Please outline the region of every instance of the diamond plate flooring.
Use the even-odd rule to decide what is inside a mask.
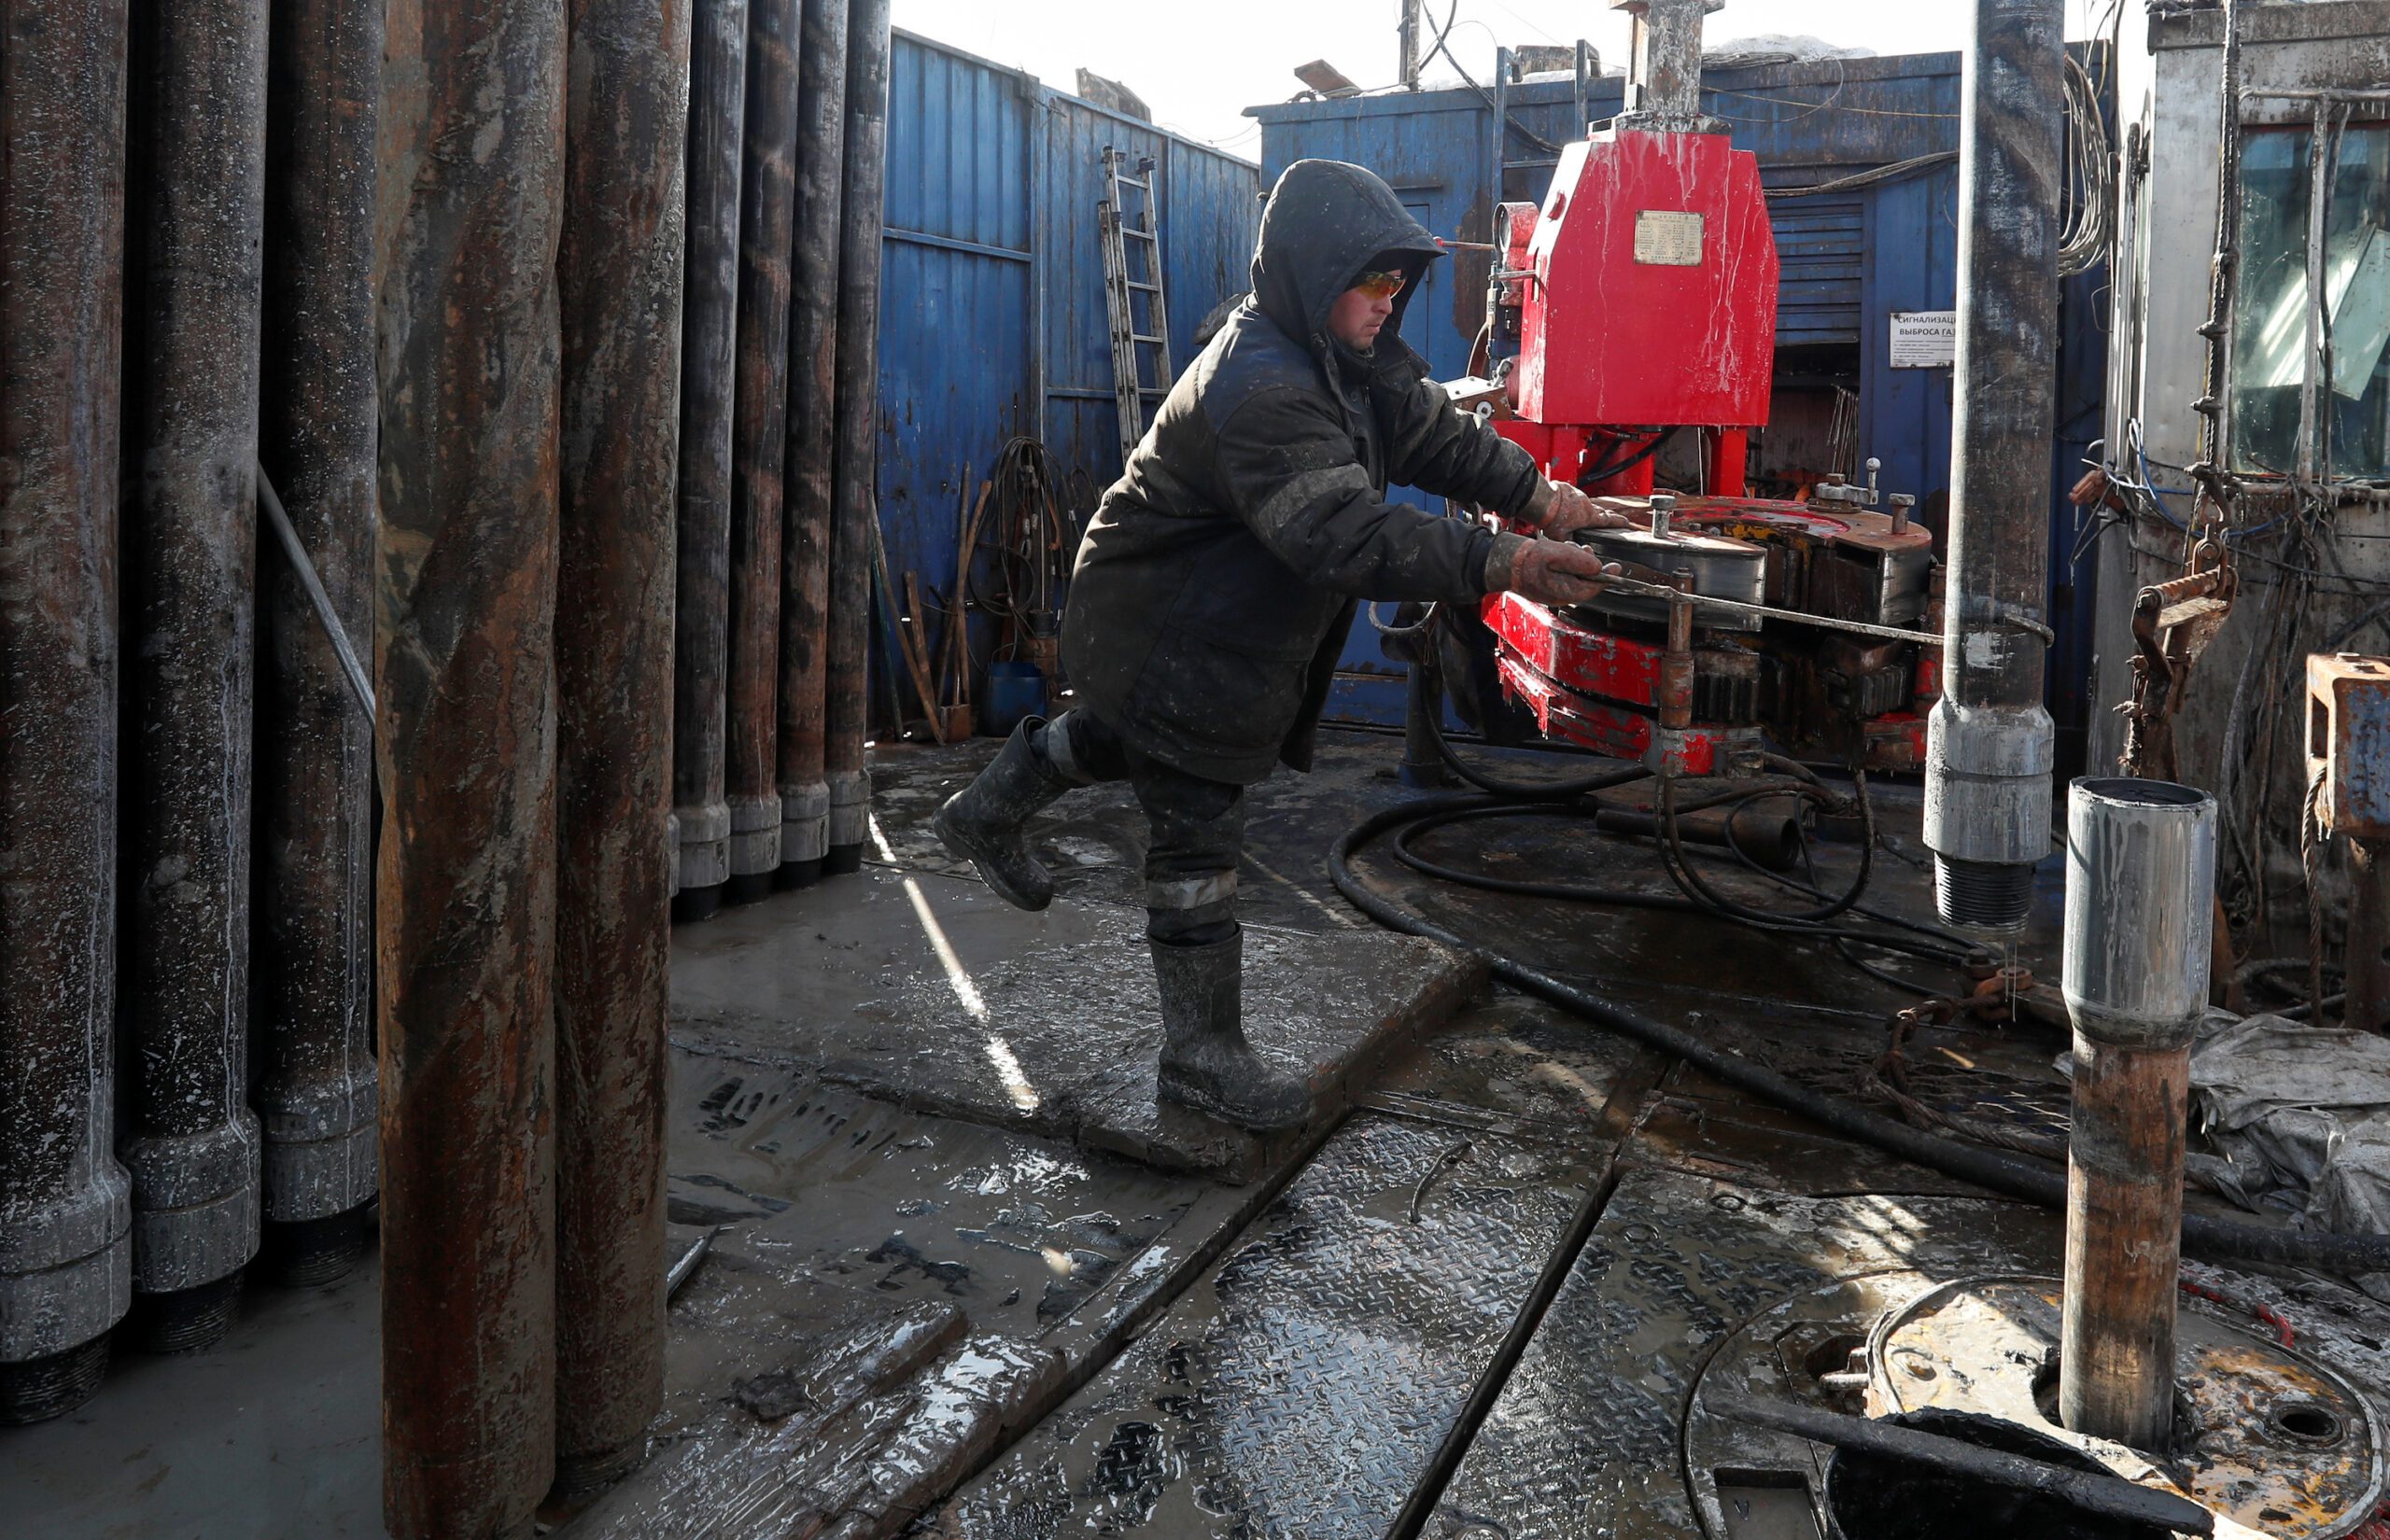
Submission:
[[[1135,1345],[946,1506],[928,1532],[949,1540],[1035,1540],[1082,1533],[1373,1540],[1386,1532],[1453,1434],[1473,1389],[1508,1336],[1597,1175],[1582,1154],[1558,1145],[1361,1113],[1343,1127],[1236,1243]]]

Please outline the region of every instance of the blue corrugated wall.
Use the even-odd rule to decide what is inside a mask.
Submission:
[[[1185,365],[1196,323],[1218,301],[1242,291],[1258,219],[1259,170],[1254,165],[1043,86],[1034,77],[900,29],[893,49],[879,354],[879,497],[891,575],[913,572],[933,596],[951,593],[964,488],[986,479],[1005,440],[1019,432],[1043,438],[1084,505],[1120,470],[1102,265],[1094,230],[1105,146],[1154,159],[1174,364]],[[901,674],[882,627],[880,662]]]

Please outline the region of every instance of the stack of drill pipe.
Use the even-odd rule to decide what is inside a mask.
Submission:
[[[363,1254],[377,1183],[377,1085],[372,1017],[372,720],[344,681],[339,659],[291,564],[268,543],[258,558],[260,651],[256,746],[256,953],[252,967],[253,1101],[264,1135],[261,1264],[276,1282],[319,1282],[342,1275]],[[370,663],[377,405],[373,354],[373,158],[382,35],[381,7],[339,0],[283,0],[271,29],[260,452],[344,632]]]
[[[685,284],[682,334],[673,729],[674,787],[679,867],[676,917],[700,920],[717,911],[729,873],[730,812],[726,798],[725,739],[730,536],[740,188],[748,0],[694,0],[690,46]]]
[[[0,1421],[58,1415],[90,1397],[105,1367],[108,1329],[127,1308],[131,1285],[131,1184],[114,1152],[118,599],[119,303],[122,260],[125,0],[0,0],[0,665],[9,708],[0,736]]]
[[[852,0],[848,31],[847,123],[835,370],[836,459],[825,700],[825,764],[830,804],[823,871],[847,874],[859,870],[867,829],[869,791],[865,765],[869,610],[877,518],[876,476],[878,402],[877,344],[891,43],[889,0]]]
[[[132,25],[124,455],[122,880],[125,899],[120,1019],[127,1039],[118,1152],[134,1179],[134,1280],[140,1340],[158,1351],[206,1347],[230,1328],[241,1272],[259,1244],[260,1149],[258,1119],[246,1105],[255,513],[267,0],[190,0],[169,7],[137,7]]]
[[[791,245],[794,223],[799,0],[750,0],[742,173],[728,604],[726,781],[731,825],[725,900],[744,903],[767,895],[779,869],[782,806],[777,780],[782,496],[787,379]]]
[[[377,738],[383,804],[377,886],[377,977],[383,1078],[382,1359],[384,1522],[396,1540],[526,1534],[553,1475],[555,1407],[552,993],[557,834],[555,806],[559,346],[555,263],[561,207],[566,37],[562,10],[550,0],[388,0],[383,145]]]
[[[599,1489],[636,1463],[662,1394],[666,1254],[663,1169],[669,866],[656,842],[656,821],[668,802],[678,387],[682,284],[689,14],[683,0],[570,0],[563,227],[556,265],[561,342],[556,657],[556,878],[555,1017],[556,1078],[555,1492],[568,1500]]]
[[[830,793],[824,765],[826,632],[832,558],[836,333],[849,0],[804,0],[797,124],[797,198],[790,323],[780,699],[779,783],[782,810],[779,885],[804,888],[820,879],[826,849]]]

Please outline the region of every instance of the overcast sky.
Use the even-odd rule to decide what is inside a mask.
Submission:
[[[892,0],[896,25],[1035,73],[1049,86],[1069,91],[1078,65],[1125,82],[1149,104],[1159,123],[1258,159],[1258,125],[1241,115],[1246,105],[1283,100],[1302,88],[1290,73],[1296,64],[1325,57],[1364,88],[1396,79],[1398,0]],[[1886,54],[1954,49],[1963,46],[1966,0],[1731,0],[1707,21],[1711,38],[1769,34],[1806,34]],[[1495,46],[1590,40],[1610,66],[1624,65],[1628,23],[1606,0],[1460,0],[1449,43],[1472,77],[1488,78]],[[2071,35],[2084,32],[2088,0],[2068,0]],[[1426,0],[1431,25],[1439,24],[1452,0]],[[1441,60],[1427,74],[1450,77]]]

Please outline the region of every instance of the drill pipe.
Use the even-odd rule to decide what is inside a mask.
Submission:
[[[820,879],[826,845],[829,793],[824,768],[825,647],[833,522],[836,327],[840,211],[844,172],[848,0],[804,0],[798,111],[796,238],[791,313],[780,692],[779,785],[782,807],[780,886],[800,889]]]
[[[2062,986],[2074,1029],[2074,1064],[2059,1409],[2066,1428],[2155,1452],[2168,1448],[2173,1418],[2174,1333],[2191,1043],[2207,1003],[2214,894],[2215,801],[2201,791],[2167,782],[2116,777],[2077,780],[2070,796]]]
[[[726,776],[731,827],[726,900],[744,903],[766,895],[780,864],[781,801],[777,785],[782,475],[785,438],[791,246],[794,222],[798,0],[751,0],[742,171],[729,587]]]
[[[345,1272],[363,1253],[368,1203],[377,1189],[378,1079],[372,1020],[373,721],[343,679],[343,666],[296,570],[275,549],[258,555],[261,671],[258,686],[253,1096],[263,1131],[263,1262],[282,1282],[321,1282]],[[287,513],[345,635],[370,653],[376,452],[373,286],[373,157],[382,35],[381,7],[336,0],[275,0],[270,34],[260,456],[288,497]]]
[[[526,1535],[553,1475],[555,1401],[552,981],[556,867],[555,620],[557,551],[557,293],[566,35],[562,8],[545,0],[490,0],[471,7],[390,0],[382,160],[389,223],[382,237],[378,726],[383,813],[377,890],[377,967],[382,1082],[384,1512],[395,1540]]]
[[[730,815],[725,788],[725,720],[739,200],[748,0],[695,0],[692,21],[675,623],[673,756],[680,889],[673,900],[677,918],[707,918],[718,909],[728,873]]]
[[[187,5],[138,7],[132,25],[125,422],[123,848],[120,851],[127,903],[120,1009],[127,1037],[119,1152],[134,1181],[134,1278],[147,1345],[164,1351],[209,1345],[229,1329],[239,1274],[260,1240],[260,1123],[246,1104],[254,591],[267,0],[192,0]]]
[[[2031,901],[2032,866],[2048,852],[2055,735],[2043,701],[2048,547],[2046,465],[2055,415],[2059,237],[2063,108],[2062,0],[1974,0],[1973,34],[1964,66],[1955,394],[1958,405],[1951,469],[1944,695],[1930,717],[1924,839],[1936,855],[1937,906],[1944,921],[1998,931],[2021,926]]]
[[[830,797],[823,871],[851,874],[860,868],[868,816],[869,790],[864,760],[867,713],[867,654],[877,510],[876,468],[878,410],[877,332],[879,300],[891,39],[889,0],[852,0],[848,35],[847,117],[836,366],[836,443],[825,693],[825,766]]]
[[[668,805],[677,399],[682,302],[689,16],[684,0],[571,0],[566,14],[574,65],[568,91],[564,219],[557,265],[562,346],[557,606],[556,1239],[556,1491],[573,1498],[606,1484],[636,1463],[663,1391],[665,1318],[664,1130],[669,865],[656,834]]]
[[[124,0],[0,0],[0,670],[9,707],[0,724],[0,1421],[24,1421],[69,1411],[98,1389],[109,1327],[125,1311],[131,1293],[131,1182],[114,1152],[118,471],[126,7]]]

